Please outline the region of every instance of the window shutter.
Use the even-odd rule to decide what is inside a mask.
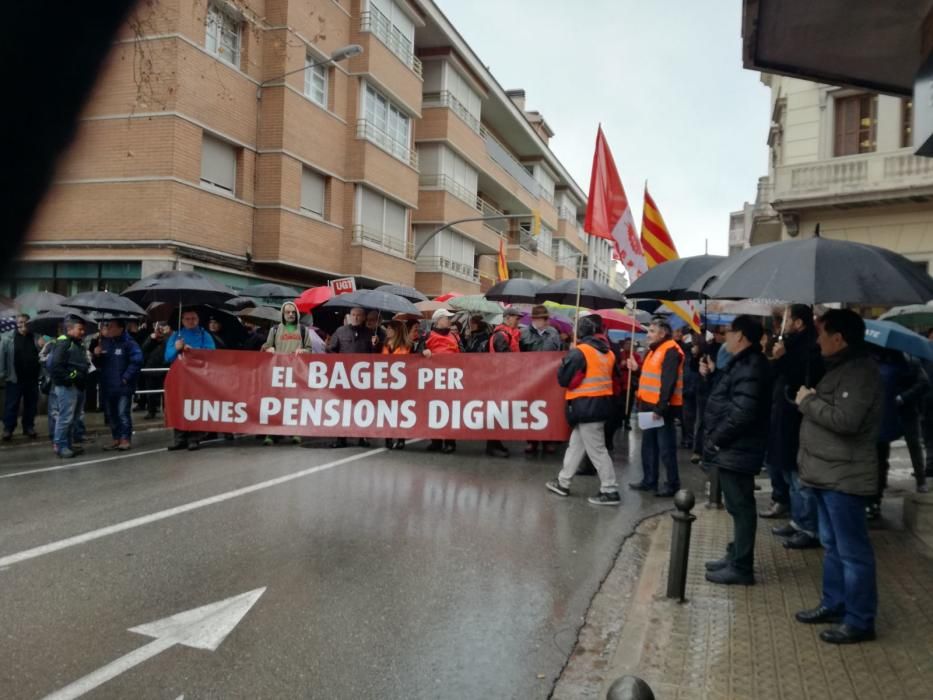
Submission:
[[[385,233],[390,236],[400,241],[406,241],[406,209],[399,204],[383,198],[385,202]]]
[[[383,218],[384,198],[369,189],[362,188],[361,204],[360,223],[366,232],[374,234],[381,234],[383,230]]]
[[[235,188],[236,152],[234,147],[209,135],[204,134],[202,140],[202,153],[201,176],[202,181],[233,193]]]
[[[301,209],[311,212],[322,217],[324,216],[325,190],[326,184],[325,178],[319,174],[304,167],[302,171],[301,202]]]

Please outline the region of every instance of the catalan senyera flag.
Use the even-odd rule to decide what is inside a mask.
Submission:
[[[584,230],[591,235],[607,239],[613,243],[613,257],[622,263],[625,267],[630,283],[647,271],[648,267],[636,229],[631,209],[620,177],[610,150],[600,126],[598,131],[594,156]]]
[[[509,274],[504,246],[504,240],[500,238],[499,246],[499,250],[497,258],[497,277],[499,282],[505,281],[509,279]]]
[[[643,219],[641,233],[641,243],[648,269],[668,261],[679,259],[678,252],[661,214],[655,202],[649,193],[646,185],[644,195]],[[675,313],[691,326],[698,333],[700,329],[700,318],[693,304],[689,302],[663,302]]]

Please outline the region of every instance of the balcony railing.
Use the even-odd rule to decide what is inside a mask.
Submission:
[[[562,204],[558,209],[558,218],[561,219],[573,222],[575,222],[577,218],[577,213],[575,209],[572,209]]]
[[[408,259],[414,259],[414,244],[407,240],[386,232],[374,231],[361,225],[354,225],[352,233],[352,245],[360,245]]]
[[[480,201],[475,193],[468,188],[457,182],[448,175],[440,174],[428,174],[422,173],[419,178],[419,182],[422,189],[443,189],[478,211],[481,211]]]
[[[541,196],[541,188],[539,184],[534,178],[508,149],[494,135],[481,125],[481,133],[486,145],[487,154],[524,188],[536,198]]]
[[[466,123],[476,134],[481,134],[481,124],[479,119],[473,114],[468,109],[458,98],[448,91],[443,91],[436,93],[427,93],[423,95],[422,107],[426,108],[437,107],[447,107]]]
[[[874,199],[878,193],[890,190],[924,187],[933,187],[933,160],[912,155],[910,148],[890,153],[871,153],[840,157],[806,164],[779,166],[775,172],[772,201],[780,201],[789,199],[834,196],[838,195],[850,198],[864,193],[866,200]]]
[[[449,274],[476,283],[480,281],[479,270],[472,265],[455,261],[446,257],[438,256],[433,257],[419,257],[417,261],[416,270],[420,272],[431,272]]]
[[[360,118],[357,122],[357,138],[366,140],[376,145],[400,160],[408,164],[414,169],[418,168],[418,153],[408,145],[397,140],[391,135],[377,126],[373,122]]]
[[[496,219],[484,221],[484,225],[491,229],[501,236],[506,234],[508,230],[509,220],[503,219]],[[494,216],[501,215],[504,213],[479,197],[478,202],[483,216]]]
[[[521,230],[519,240],[519,245],[521,249],[534,253],[539,251],[538,239],[530,233]]]
[[[392,24],[390,20],[381,11],[370,5],[371,9],[361,13],[360,28],[361,32],[370,32],[375,36],[408,67],[421,78],[422,75],[422,62],[413,52],[413,45],[410,39],[401,34]]]

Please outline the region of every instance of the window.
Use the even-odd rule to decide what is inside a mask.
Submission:
[[[901,148],[913,147],[912,121],[913,119],[913,98],[902,98],[901,103]]]
[[[545,255],[552,256],[552,231],[542,226],[540,233],[537,237],[538,241],[538,250]]]
[[[408,162],[410,158],[410,120],[407,115],[371,86],[367,84],[364,96],[364,113],[366,124],[365,137],[391,153],[401,160]]]
[[[324,218],[326,183],[325,177],[307,168],[302,168],[301,203],[300,207],[303,212],[310,213],[319,217]]]
[[[206,32],[205,45],[208,51],[234,66],[239,67],[240,41],[240,30],[238,18],[213,3],[209,5],[206,23]]]
[[[877,95],[871,94],[863,94],[849,97],[837,98],[834,103],[835,111],[835,131],[834,156],[843,156],[876,151]]]
[[[419,148],[419,160],[421,171],[421,184],[425,186],[442,188],[476,208],[478,181],[477,171],[465,160],[455,152],[445,146],[437,144],[425,144]]]
[[[37,291],[51,291],[68,296],[84,291],[104,290],[119,293],[141,277],[141,264],[137,262],[56,262],[45,263],[18,262],[13,271],[12,277],[3,291],[11,296]]]
[[[218,189],[232,195],[235,191],[236,167],[236,147],[204,133],[202,140],[201,183],[212,188]]]
[[[357,221],[359,232],[356,242],[371,245],[400,254],[407,254],[407,209],[399,204],[368,188],[360,187],[359,192]]]
[[[478,274],[475,265],[476,252],[474,242],[460,234],[449,229],[445,229],[433,237],[425,247],[417,261],[417,270],[425,272],[441,272],[472,281],[477,280]],[[418,233],[419,243],[425,236],[433,234],[433,227],[423,227]]]
[[[533,168],[533,176],[540,186],[541,197],[549,202],[553,202],[555,185],[555,181],[542,165],[536,164]]]
[[[321,106],[327,109],[328,103],[328,68],[323,65],[314,66],[316,59],[309,54],[306,58],[305,85],[305,95],[309,97],[312,101]]]

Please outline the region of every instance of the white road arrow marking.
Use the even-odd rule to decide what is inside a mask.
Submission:
[[[44,700],[70,700],[81,696],[154,656],[177,644],[200,649],[215,651],[226,637],[231,632],[264,592],[266,588],[260,588],[227,599],[190,610],[150,623],[132,628],[128,631],[155,638],[152,642],[119,658],[107,665],[62,689],[48,696]]]

